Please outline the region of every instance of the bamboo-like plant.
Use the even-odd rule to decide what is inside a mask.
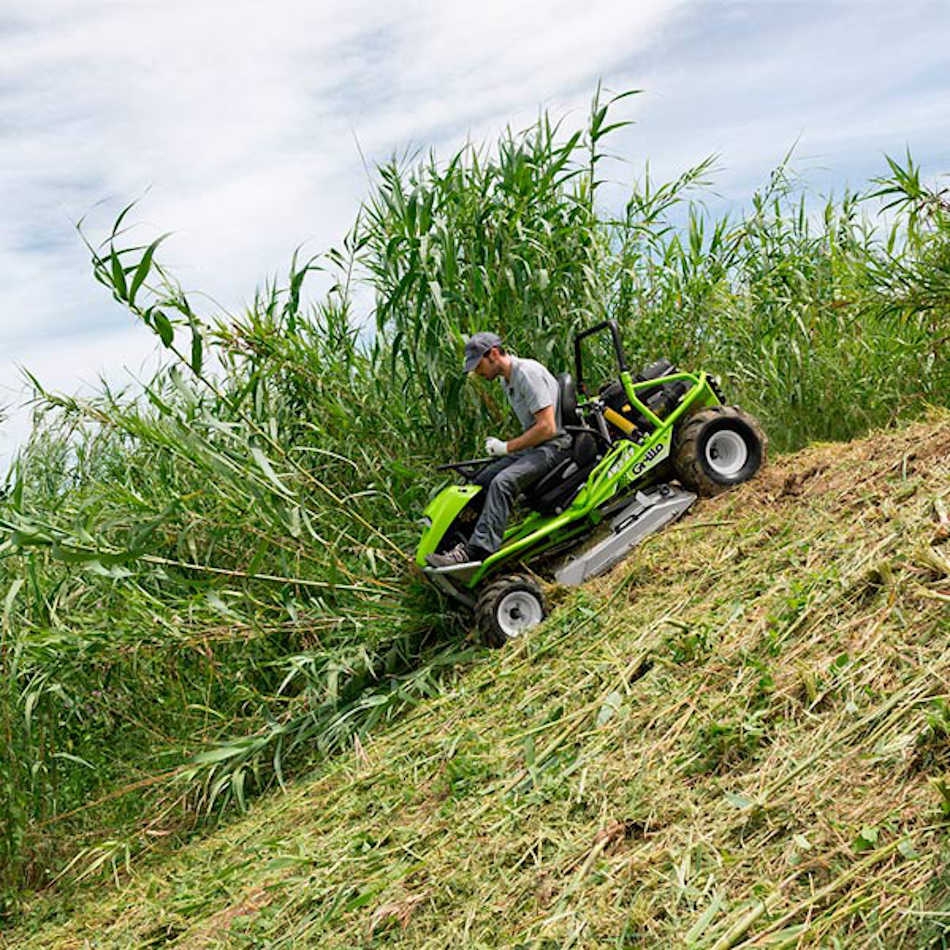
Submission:
[[[793,448],[811,439],[847,438],[915,412],[924,402],[948,403],[947,328],[950,222],[944,194],[924,187],[910,158],[866,196],[847,195],[816,210],[783,164],[740,219],[714,218],[695,200],[714,172],[708,158],[669,183],[635,182],[622,209],[605,198],[606,137],[621,125],[610,117],[626,94],[603,103],[599,90],[583,126],[572,130],[544,115],[523,133],[507,130],[493,149],[466,146],[448,159],[384,163],[350,234],[321,260],[293,259],[285,282],[268,282],[241,316],[204,315],[159,262],[162,240],[133,244],[125,208],[103,244],[88,243],[95,278],[163,343],[169,363],[137,392],[102,391],[84,400],[37,391],[37,426],[0,496],[0,755],[0,892],[47,881],[49,870],[105,835],[133,850],[143,844],[143,815],[170,831],[189,827],[203,809],[237,801],[433,693],[472,656],[456,620],[408,571],[417,515],[437,483],[432,463],[472,453],[488,426],[504,425],[503,401],[459,373],[464,336],[475,329],[496,328],[516,351],[567,370],[573,331],[607,315],[619,321],[631,357],[644,363],[661,356],[721,374],[732,396],[763,417],[776,447]],[[891,202],[896,224],[882,239],[862,212],[871,197]],[[305,280],[319,267],[337,278],[325,300],[304,305]],[[355,313],[352,289],[358,280],[371,286],[375,312]]]

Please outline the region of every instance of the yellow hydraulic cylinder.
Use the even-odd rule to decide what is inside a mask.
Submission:
[[[636,430],[636,426],[630,421],[610,407],[605,407],[603,411],[603,417],[614,426],[629,436]]]

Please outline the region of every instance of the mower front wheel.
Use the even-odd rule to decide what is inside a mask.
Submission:
[[[675,441],[673,456],[675,470],[684,486],[698,492],[701,496],[710,497],[752,478],[765,462],[767,446],[767,437],[755,417],[733,406],[719,406],[700,411],[690,417],[678,433]]]
[[[541,623],[548,613],[542,589],[529,575],[507,575],[489,581],[480,592],[475,607],[476,627],[484,643],[492,647],[500,647]]]

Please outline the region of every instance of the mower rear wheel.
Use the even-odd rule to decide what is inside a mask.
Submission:
[[[476,626],[483,642],[492,647],[500,647],[541,623],[547,614],[546,602],[540,587],[530,576],[518,574],[502,576],[489,581],[480,592],[475,607]]]
[[[677,475],[685,486],[705,497],[711,497],[754,476],[765,462],[767,447],[767,437],[755,417],[733,406],[718,406],[700,411],[690,417],[678,432],[674,443],[673,462]]]

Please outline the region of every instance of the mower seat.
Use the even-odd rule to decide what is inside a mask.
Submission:
[[[576,386],[572,376],[569,372],[559,374],[557,378],[562,425],[567,426],[579,426],[581,422],[578,412]]]
[[[581,420],[577,410],[576,388],[571,373],[562,373],[557,378],[558,383],[562,425],[569,428],[572,439],[570,447],[564,450],[564,457],[536,483],[525,492],[525,501],[533,509],[542,514],[558,514],[566,508],[603,454],[598,449],[598,442],[593,432],[580,430]]]

